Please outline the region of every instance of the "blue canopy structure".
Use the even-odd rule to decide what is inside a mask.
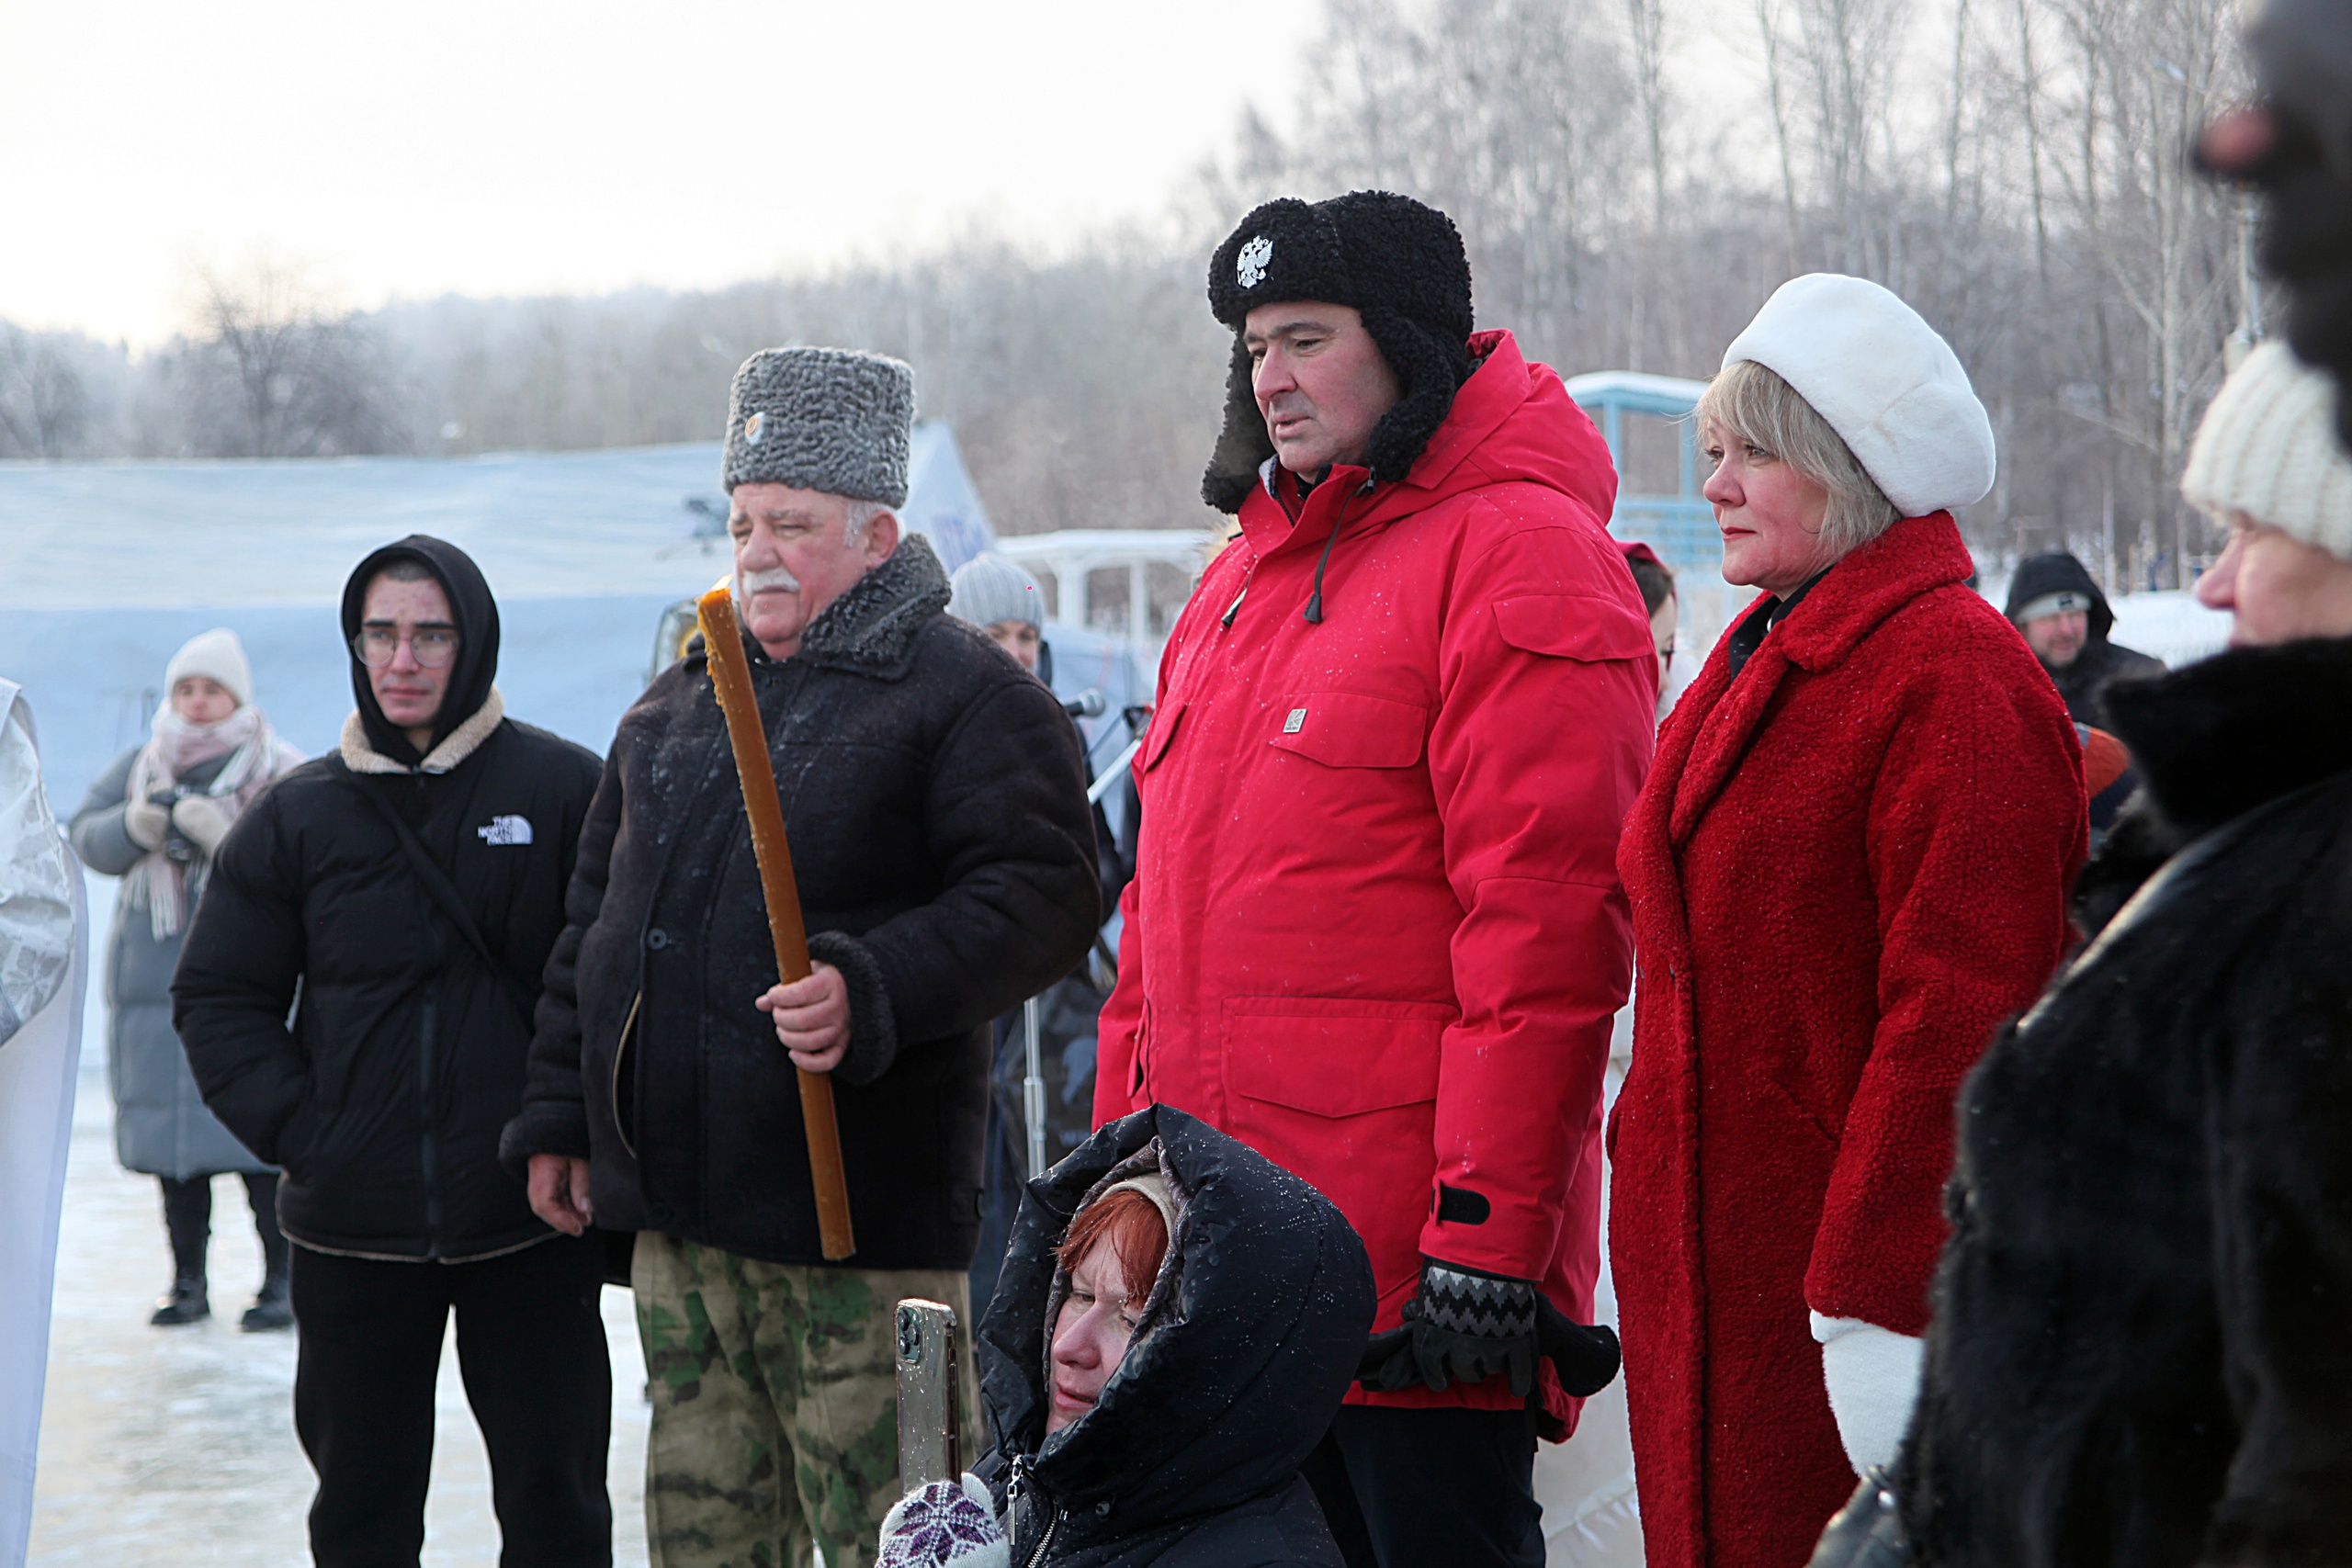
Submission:
[[[1700,495],[1696,431],[1689,420],[1706,384],[1701,381],[1630,371],[1604,371],[1579,375],[1565,380],[1569,396],[1596,421],[1622,475],[1624,471],[1623,422],[1627,415],[1656,417],[1684,423],[1679,446],[1679,489],[1674,495],[1620,493],[1610,526],[1618,537],[1647,543],[1678,575],[1691,570],[1712,576],[1721,570],[1722,548],[1711,505]]]

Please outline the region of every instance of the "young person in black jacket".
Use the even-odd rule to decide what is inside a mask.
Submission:
[[[1883,1561],[1842,1555],[1863,1529],[1904,1536],[1921,1568],[2149,1568],[2352,1562],[2352,461],[2334,446],[2334,389],[2277,344],[2256,349],[2219,394],[2193,446],[2183,491],[2232,530],[2228,548],[2197,587],[2201,602],[2235,616],[2230,649],[2164,677],[2109,687],[2107,711],[2141,765],[2145,789],[2077,885],[2092,944],[1983,1058],[1962,1094],[1958,1161],[1919,1402],[1891,1490],[1875,1472],[1815,1562]]]
[[[609,1367],[598,1306],[603,1264],[599,1238],[561,1236],[533,1215],[523,1187],[497,1165],[498,1134],[519,1102],[541,970],[563,924],[562,900],[599,768],[592,752],[506,716],[494,684],[500,623],[489,587],[470,558],[444,541],[415,535],[368,556],[347,581],[342,611],[356,705],[335,753],[295,768],[242,815],[220,846],[172,986],[175,1024],[208,1106],[250,1150],[285,1170],[279,1195],[300,1338],[296,1426],[320,1480],[309,1523],[320,1565],[415,1562],[431,1464],[435,1386],[447,1319],[454,1310],[469,1398],[487,1440],[505,1568],[608,1563]]]

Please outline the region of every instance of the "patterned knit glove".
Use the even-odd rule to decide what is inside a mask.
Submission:
[[[992,1511],[986,1487],[968,1473],[960,1484],[944,1481],[933,1482],[904,1496],[888,1513],[880,1531],[878,1568],[1009,1568],[1010,1546]]]
[[[1613,1330],[1573,1324],[1531,1283],[1426,1258],[1419,1293],[1403,1308],[1404,1326],[1372,1337],[1359,1369],[1358,1381],[1376,1392],[1397,1392],[1419,1381],[1437,1392],[1454,1382],[1475,1384],[1498,1373],[1508,1373],[1513,1397],[1524,1399],[1533,1392],[1538,1357],[1551,1359],[1565,1392],[1581,1398],[1606,1385],[1617,1371],[1619,1353]]]

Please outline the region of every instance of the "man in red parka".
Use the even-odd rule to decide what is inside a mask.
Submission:
[[[1204,498],[1239,517],[1240,534],[1206,572],[1163,653],[1157,710],[1136,768],[1143,805],[1138,877],[1125,894],[1119,982],[1101,1022],[1097,1122],[1161,1101],[1203,1116],[1313,1183],[1340,1204],[1371,1253],[1388,1356],[1353,1392],[1307,1472],[1351,1564],[1540,1565],[1544,1552],[1530,1478],[1537,1434],[1566,1437],[1577,1403],[1614,1371],[1614,1342],[1582,1330],[1598,1267],[1600,1088],[1611,1017],[1628,994],[1632,941],[1614,848],[1650,759],[1657,669],[1640,595],[1605,528],[1616,483],[1607,447],[1549,367],[1524,360],[1508,332],[1472,333],[1469,266],[1446,216],[1399,195],[1361,191],[1316,205],[1280,199],[1251,212],[1211,260],[1209,301],[1237,335],[1225,428],[1204,481]]]

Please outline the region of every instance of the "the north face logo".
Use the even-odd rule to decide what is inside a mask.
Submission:
[[[478,829],[478,834],[488,845],[529,845],[534,841],[532,826],[526,818],[517,815],[501,815],[493,818],[488,824]]]

